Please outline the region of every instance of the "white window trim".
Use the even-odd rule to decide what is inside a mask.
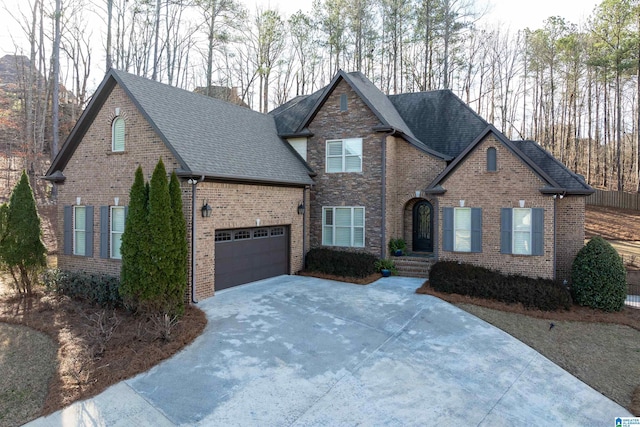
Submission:
[[[512,253],[515,255],[532,255],[533,232],[532,227],[533,216],[533,212],[531,208],[512,208]],[[527,230],[520,230],[516,231],[516,219],[515,221],[517,211],[529,211],[530,222]],[[527,252],[516,252],[516,233],[528,233],[529,237],[527,246],[528,250]]]
[[[84,240],[86,245],[86,213],[87,214],[86,210],[86,206],[82,205],[74,205],[73,208],[73,215],[72,219],[73,225],[73,255],[86,256],[87,250],[86,246],[83,253],[78,253],[77,242],[78,240],[77,235],[78,231],[84,233],[85,237]],[[85,219],[84,224],[81,224],[82,228],[77,228],[78,225],[76,220],[77,218],[77,214],[76,212],[78,208],[84,209]]]
[[[331,206],[327,207],[322,207],[322,245],[325,246],[348,247],[355,247],[360,248],[365,247],[366,237],[366,209],[362,206]],[[335,244],[336,236],[335,213],[336,209],[351,209],[351,216],[350,214],[351,224],[349,227],[350,231],[350,245],[346,246]],[[354,226],[354,213],[356,209],[362,209],[362,226]],[[362,245],[356,245],[354,241],[354,231],[357,227],[362,229]],[[326,228],[330,228],[332,233],[332,244],[327,244],[324,239],[325,231]],[[326,213],[329,209],[332,211],[334,222],[332,225],[326,225]]]
[[[472,244],[471,240],[472,238],[472,212],[470,207],[454,207],[453,224],[453,250],[456,252],[471,252],[471,248]],[[468,231],[469,235],[469,245],[468,249],[460,248],[457,237],[457,231],[459,230]],[[461,226],[463,224],[458,224],[457,217],[456,213],[463,210],[469,212],[469,221],[466,229]]]
[[[363,164],[363,138],[344,138],[340,139],[326,140],[325,145],[325,173],[361,173]],[[346,141],[355,141],[357,140],[360,144],[360,166],[359,170],[355,171],[346,171],[346,157],[358,157],[354,155],[347,156],[345,153]],[[329,158],[338,158],[339,156],[342,160],[342,166],[340,171],[329,171]],[[342,142],[342,152],[340,156],[336,155],[329,155],[329,143]]]
[[[119,116],[118,116],[113,119],[111,129],[112,152],[124,152],[125,150],[126,143],[125,139],[126,135],[126,124],[123,117]],[[124,131],[123,140],[123,144],[122,149],[116,149],[115,145],[116,139],[115,124],[120,120],[122,120],[123,126],[123,133]]]
[[[109,231],[109,254],[110,258],[115,259],[121,259],[121,255],[116,257],[114,254],[115,245],[114,244],[114,235],[119,235],[122,237],[123,232],[115,231],[113,229],[113,221],[114,217],[113,213],[115,209],[122,210],[124,216],[125,206],[110,206],[109,226],[110,230]],[[120,245],[119,249],[122,247]],[[126,217],[125,220],[126,222]]]

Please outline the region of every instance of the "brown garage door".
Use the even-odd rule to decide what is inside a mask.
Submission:
[[[288,227],[283,226],[267,227],[227,230],[217,230],[215,236],[215,289],[219,290],[266,278],[289,273],[289,236]]]

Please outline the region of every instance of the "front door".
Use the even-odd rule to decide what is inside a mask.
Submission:
[[[427,201],[420,201],[414,205],[413,212],[413,251],[429,252],[433,252],[433,206]]]

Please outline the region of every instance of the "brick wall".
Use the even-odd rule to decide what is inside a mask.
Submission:
[[[65,205],[75,205],[77,197],[81,197],[81,204],[94,206],[94,238],[93,257],[66,255],[59,251],[58,266],[63,269],[96,272],[119,275],[121,260],[100,258],[100,206],[114,206],[114,197],[118,197],[120,206],[127,205],[129,193],[134,177],[135,169],[141,164],[147,181],[161,156],[169,173],[179,165],[171,153],[120,87],[116,86],[93,122],[64,170],[65,183],[59,187],[58,200],[58,247],[63,249],[63,210]],[[204,219],[196,212],[197,237],[196,244],[196,284],[198,300],[214,294],[215,229],[224,228],[255,227],[257,217],[261,220],[260,226],[285,225],[290,227],[290,272],[294,273],[303,268],[302,240],[302,216],[297,214],[297,207],[303,199],[303,188],[297,188],[256,185],[204,182],[197,185],[196,205],[199,210],[206,199],[213,208],[212,217]],[[125,118],[126,128],[125,152],[113,153],[111,149],[111,123],[115,115],[115,108],[120,108],[120,115]],[[188,240],[191,241],[191,209],[192,186],[182,180],[183,209],[187,223]],[[189,260],[191,260],[191,247],[189,243]]]
[[[557,244],[556,255],[556,265],[557,277],[560,281],[566,279],[570,282],[571,268],[574,259],[578,252],[584,245],[585,234],[584,230],[585,218],[585,204],[586,198],[582,196],[567,196],[562,199],[556,198],[556,240]]]
[[[257,220],[260,220],[259,226],[264,227],[282,225],[288,226],[290,235],[290,274],[294,274],[303,268],[304,260],[302,244],[303,240],[303,217],[296,211],[303,198],[303,188],[209,182],[204,182],[197,185],[196,206],[201,207],[206,200],[213,209],[210,219],[196,215],[197,238],[196,243],[196,295],[197,299],[209,297],[214,293],[215,261],[215,231],[219,229],[249,228],[258,226]],[[192,203],[190,194],[187,202]]]
[[[100,206],[113,206],[115,197],[119,197],[119,205],[123,206],[128,205],[129,192],[133,181],[136,168],[141,165],[148,180],[161,156],[168,172],[179,166],[177,161],[121,88],[116,86],[96,116],[63,172],[66,177],[64,184],[58,186],[58,229],[57,238],[59,251],[58,266],[63,269],[96,272],[119,275],[121,262],[117,260],[100,258]],[[81,205],[94,206],[94,233],[93,258],[63,254],[63,210],[65,205],[75,205],[77,196],[81,198]],[[125,119],[125,151],[117,153],[111,151],[111,123],[115,116],[115,108],[120,108],[120,116]],[[183,184],[183,193],[188,190],[186,184]]]
[[[314,135],[308,139],[307,154],[308,165],[317,173],[314,186],[311,191],[310,222],[310,247],[318,247],[322,246],[322,206],[365,206],[365,250],[379,256],[383,245],[381,241],[382,221],[382,150],[384,134],[371,131],[374,126],[379,125],[379,121],[376,117],[346,82],[341,81],[329,96],[308,127]],[[363,138],[363,165],[361,173],[325,173],[326,140],[343,138]],[[342,94],[347,94],[348,106],[347,111],[340,111],[340,98]]]
[[[435,199],[422,193],[420,197],[416,197],[416,190],[424,190],[446,166],[446,162],[423,152],[402,139],[390,135],[387,139],[387,193],[386,204],[387,208],[386,219],[387,230],[386,235],[387,242],[393,238],[403,238],[407,242],[407,246],[411,251],[413,230],[412,217],[412,208],[417,201],[425,199],[435,205]]]
[[[476,147],[442,184],[447,191],[439,199],[439,212],[441,217],[443,207],[458,207],[461,199],[465,200],[465,207],[482,207],[482,253],[440,252],[438,257],[443,260],[455,260],[483,266],[510,274],[520,274],[533,277],[553,278],[553,217],[554,203],[552,197],[542,195],[539,190],[545,184],[529,168],[503,145],[490,135]],[[519,208],[519,200],[525,200],[525,208],[544,208],[544,248],[542,256],[511,255],[500,253],[500,208]],[[497,152],[497,172],[486,172],[486,150],[490,147],[495,147]],[[440,241],[442,241],[442,221],[438,222]]]

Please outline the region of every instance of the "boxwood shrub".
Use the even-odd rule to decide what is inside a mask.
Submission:
[[[622,259],[613,247],[603,238],[596,236],[591,239],[578,253],[572,265],[572,293],[577,304],[607,311],[619,311],[623,308],[627,293],[626,272]]]
[[[363,278],[376,273],[375,264],[378,259],[373,255],[368,253],[343,251],[324,248],[316,248],[309,251],[306,256],[305,265],[306,270],[312,272],[316,272],[338,276]]]
[[[539,278],[535,279],[519,275],[506,275],[486,268],[453,261],[440,261],[433,265],[429,274],[429,282],[434,289],[441,292],[458,294],[490,299],[508,303],[521,303],[528,308],[535,308],[545,311],[553,311],[561,309],[570,309],[572,302],[570,293],[566,286],[558,282]]]
[[[122,307],[122,300],[119,294],[119,280],[117,277],[104,274],[95,274],[83,272],[73,272],[55,269],[47,271],[44,275],[43,282],[47,289],[56,293],[89,302],[105,308],[111,308]]]

